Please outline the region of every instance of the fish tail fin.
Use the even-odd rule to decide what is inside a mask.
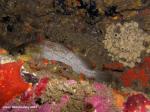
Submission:
[[[113,73],[109,72],[105,71],[107,72],[101,71],[96,71],[95,76],[96,77],[94,77],[97,82],[104,82],[109,83],[113,81]]]
[[[120,77],[120,74],[114,73],[116,72],[104,71],[96,71],[95,78],[94,76],[95,80],[96,81],[101,83],[105,83],[109,85],[113,83],[117,86],[115,87],[121,87],[122,85],[122,83],[119,77]]]

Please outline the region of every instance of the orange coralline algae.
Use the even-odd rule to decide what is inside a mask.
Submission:
[[[124,86],[128,87],[132,85],[133,81],[137,80],[137,81],[141,82],[140,83],[143,87],[147,87],[149,86],[150,76],[150,57],[148,57],[144,58],[144,59],[143,63],[142,63],[135,67],[128,70],[122,74],[121,79],[123,82]]]
[[[114,100],[114,104],[119,108],[122,108],[123,106],[124,101],[125,103],[125,97],[121,94],[118,92],[114,90],[115,91],[112,91],[113,96]]]
[[[0,49],[0,54],[7,54],[7,51],[3,49]]]
[[[43,63],[44,65],[48,65],[49,64],[49,60],[47,59],[43,59]]]
[[[0,108],[6,103],[10,100],[16,96],[20,95],[20,94],[28,89],[29,85],[28,83],[24,82],[20,74],[20,70],[22,65],[23,65],[23,62],[21,61],[16,62],[8,63],[4,64],[0,64]]]

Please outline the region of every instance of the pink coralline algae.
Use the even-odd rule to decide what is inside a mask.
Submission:
[[[52,104],[46,103],[44,104],[39,108],[37,112],[52,112],[51,109],[51,105]]]
[[[94,109],[95,112],[109,112],[110,110],[111,105],[109,99],[105,99],[105,97],[99,96],[93,96],[85,99],[86,104],[91,104]]]
[[[53,105],[52,103],[51,107],[52,105],[52,112],[61,112],[61,110],[68,102],[70,98],[68,95],[63,95],[65,96],[62,96],[59,103]]]
[[[68,102],[70,98],[68,95],[63,95],[65,96],[62,96],[59,103],[53,102],[50,103],[52,104],[46,103],[40,106],[40,109],[39,107],[38,112],[61,112],[61,110]]]
[[[67,83],[69,85],[77,84],[77,81],[73,80],[67,80],[66,84]]]
[[[85,98],[85,105],[89,105],[88,104],[92,105],[92,106],[95,111],[96,112],[112,112],[113,103],[112,102],[112,95],[111,97],[112,93],[111,95],[112,91],[105,85],[100,83],[95,82],[94,84],[93,82],[93,87],[94,87],[96,92],[95,95],[88,97]]]
[[[62,105],[66,104],[69,100],[70,99],[68,95],[65,95],[61,97],[60,105]]]
[[[106,87],[108,86],[101,83],[94,82],[93,85],[93,89],[94,87],[96,94],[95,92],[96,95],[105,97],[107,99],[112,99],[112,89],[108,87]]]
[[[98,91],[99,91],[108,89],[106,85],[99,83],[95,82],[93,85],[93,86],[97,92]]]
[[[123,112],[147,112],[147,110],[146,106],[149,106],[150,104],[150,100],[145,97],[145,96],[141,94],[137,94],[135,95],[129,96],[125,104],[124,103],[124,107]]]

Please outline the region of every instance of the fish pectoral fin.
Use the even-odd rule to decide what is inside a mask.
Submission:
[[[93,70],[94,68],[93,63],[88,57],[84,56],[83,55],[78,53],[79,54],[75,54],[79,57],[79,59],[83,60],[82,61],[88,69]]]

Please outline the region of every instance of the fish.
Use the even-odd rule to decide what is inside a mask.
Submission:
[[[92,68],[88,67],[87,62],[86,62],[78,55],[72,51],[67,48],[63,45],[62,44],[53,42],[47,40],[42,42],[37,46],[40,46],[41,52],[42,59],[43,58],[50,60],[55,60],[59,62],[61,62],[71,67],[72,67],[73,71],[74,71],[78,74],[83,74],[88,78],[93,78],[99,82],[105,81],[110,82],[112,78],[112,74],[109,74],[111,73],[105,71],[105,72],[100,70],[90,69]]]

